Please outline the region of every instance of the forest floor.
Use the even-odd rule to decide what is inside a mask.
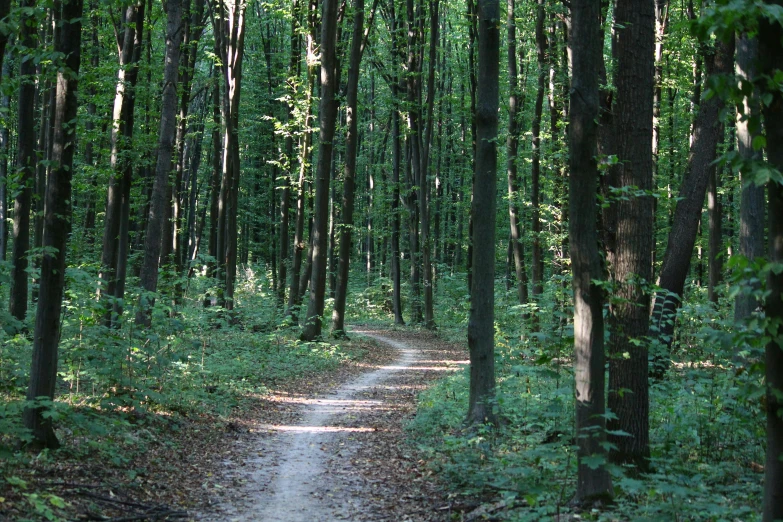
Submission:
[[[378,330],[356,326],[351,335],[366,337],[376,341],[369,358],[336,374],[313,375],[308,380],[282,386],[257,402],[255,407],[232,421],[233,439],[223,450],[222,468],[207,486],[196,520],[254,521],[261,520],[272,522],[353,520],[361,521],[390,520],[430,521],[447,520],[460,511],[430,477],[426,465],[405,442],[404,423],[415,413],[418,394],[438,378],[466,363],[467,355],[463,348],[449,344],[428,333]]]

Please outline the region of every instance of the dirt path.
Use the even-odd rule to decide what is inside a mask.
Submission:
[[[442,520],[449,514],[439,509],[444,503],[432,483],[420,477],[423,472],[412,457],[406,454],[402,424],[415,409],[415,397],[429,383],[465,362],[465,353],[426,334],[374,331],[357,328],[352,333],[371,338],[395,349],[398,355],[393,363],[372,368],[320,397],[302,397],[293,417],[283,414],[256,424],[252,436],[243,440],[245,461],[225,463],[229,469],[224,478],[227,494],[208,512],[197,518],[205,520],[285,522],[347,520]]]

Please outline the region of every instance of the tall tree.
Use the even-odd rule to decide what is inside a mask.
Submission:
[[[151,320],[151,309],[154,303],[154,294],[157,290],[159,264],[162,245],[165,212],[167,189],[169,184],[176,138],[177,90],[182,37],[183,0],[166,0],[167,15],[165,57],[159,134],[158,139],[158,150],[152,196],[146,230],[143,263],[141,274],[141,285],[143,290],[136,316],[136,324],[149,327]]]
[[[124,16],[125,26],[123,31],[117,31],[117,44],[120,51],[112,120],[110,161],[112,173],[110,177],[106,204],[101,259],[101,275],[102,285],[99,289],[99,298],[112,298],[113,302],[106,299],[104,306],[105,311],[103,321],[106,326],[116,325],[117,316],[122,312],[121,301],[124,297],[125,271],[127,264],[129,219],[132,176],[135,165],[131,159],[137,82],[142,46],[145,2],[141,0],[132,3],[126,9]]]
[[[601,51],[601,15],[600,4],[593,0],[575,0],[571,5],[572,26],[571,43],[572,50],[571,113],[569,133],[570,151],[569,224],[574,296],[574,323],[576,418],[578,467],[576,500],[582,502],[612,495],[611,480],[604,461],[595,466],[587,463],[587,458],[606,457],[606,415],[604,333],[603,306],[605,298],[602,286],[598,283],[604,279],[601,255],[598,249],[597,218],[597,192],[598,184],[597,151],[599,108],[599,71],[602,60]]]
[[[348,287],[349,266],[352,243],[352,235],[355,193],[356,167],[358,143],[358,86],[364,38],[364,0],[354,0],[353,30],[348,68],[346,99],[346,120],[345,161],[343,183],[344,195],[343,193],[339,247],[339,256],[335,294],[335,302],[332,317],[332,335],[345,336],[345,310]]]
[[[783,274],[778,270],[770,270],[766,287],[768,292],[764,309],[769,323],[770,340],[766,346],[765,357],[766,397],[767,401],[766,414],[767,441],[764,485],[763,522],[770,522],[783,519],[783,339],[780,328],[783,317]],[[762,19],[759,29],[759,73],[772,78],[779,76],[783,70],[783,27],[778,20]],[[767,142],[766,150],[769,162],[776,169],[783,170],[783,95],[779,89],[773,89],[770,103],[765,103],[763,108],[764,126]],[[769,182],[768,214],[770,262],[779,264],[783,261],[783,184],[776,180]],[[771,2],[780,9],[781,1]]]
[[[719,95],[701,102],[698,114],[694,122],[688,164],[688,171],[681,185],[658,284],[661,290],[656,293],[650,327],[651,347],[653,351],[651,374],[660,379],[668,367],[669,354],[673,336],[676,313],[681,300],[701,217],[711,166],[716,157],[718,143],[721,137],[720,114],[725,104]],[[706,75],[720,74],[727,75],[733,72],[734,40],[728,42],[718,41],[713,48],[705,50]]]
[[[517,297],[520,304],[526,304],[528,299],[527,278],[524,262],[524,254],[521,233],[521,225],[519,203],[519,184],[517,172],[517,166],[519,143],[517,127],[519,97],[516,34],[515,5],[514,0],[507,0],[507,24],[509,95],[507,147],[507,172],[511,245],[517,288]]]
[[[495,272],[496,184],[499,92],[499,57],[500,31],[498,23],[500,15],[499,0],[478,0],[478,81],[476,115],[476,155],[474,192],[471,212],[473,219],[473,270],[470,314],[468,326],[468,341],[470,353],[470,385],[468,423],[497,423],[494,399],[495,392],[494,349],[494,280]]]
[[[540,296],[543,292],[543,250],[541,242],[541,220],[540,216],[541,196],[541,182],[540,178],[541,166],[541,123],[543,111],[543,104],[547,70],[547,38],[544,30],[545,12],[545,0],[537,0],[535,30],[536,49],[538,68],[532,127],[532,142],[531,187],[531,213],[532,257],[531,261],[532,269],[531,279],[533,296]]]
[[[611,227],[615,232],[614,250],[607,254],[616,296],[610,307],[609,409],[617,416],[609,424],[610,429],[623,431],[631,436],[610,436],[609,440],[618,448],[609,455],[616,462],[636,464],[642,470],[647,470],[649,454],[649,418],[648,353],[645,338],[649,328],[649,284],[652,279],[653,211],[653,165],[652,161],[655,27],[654,6],[652,0],[618,0],[615,10],[615,19],[618,26],[615,49],[616,55],[614,120],[615,143],[618,159],[613,178],[619,191],[638,191],[631,197],[614,196],[613,201],[615,221]]]
[[[743,184],[740,205],[739,248],[741,254],[751,261],[764,255],[764,187],[750,182],[751,174],[745,168],[740,173]],[[757,89],[753,89],[750,95],[745,97],[742,102],[742,111],[738,112],[735,125],[737,151],[744,161],[757,161],[761,159],[761,152],[754,149],[752,142],[754,136],[750,126],[751,119],[760,114]],[[736,45],[736,73],[742,82],[752,82],[756,75],[756,62],[758,55],[758,44],[757,39],[746,34],[737,36]],[[737,295],[735,302],[735,321],[739,321],[749,316],[760,304],[748,291]]]
[[[312,244],[312,256],[313,260],[308,307],[302,334],[302,340],[313,341],[321,335],[326,283],[328,225],[330,170],[331,166],[338,104],[335,96],[336,88],[336,71],[337,59],[336,55],[337,15],[338,0],[323,0],[322,5],[321,30],[321,94],[319,115],[320,129],[319,155],[315,177],[315,202]]]
[[[58,70],[57,79],[56,102],[54,109],[53,171],[49,177],[46,195],[43,246],[47,249],[41,261],[41,278],[39,294],[39,302],[36,313],[33,353],[27,399],[53,399],[57,380],[58,345],[60,334],[61,312],[65,278],[67,242],[70,230],[71,200],[71,186],[76,133],[77,92],[81,55],[81,37],[83,0],[67,0],[62,3],[55,1],[53,8],[58,29],[55,50],[63,56],[63,61]],[[51,416],[45,415],[45,407],[27,408],[24,413],[25,426],[32,432],[34,446],[56,448],[59,444],[53,429]]]
[[[36,71],[34,59],[21,60],[19,72],[20,76],[19,94],[17,100],[18,113],[17,130],[17,159],[16,163],[18,191],[14,199],[14,214],[12,248],[12,271],[9,307],[11,315],[21,322],[25,319],[28,305],[28,250],[30,246],[30,217],[34,179],[34,173],[36,169],[35,132],[34,112],[36,87],[34,79]],[[36,47],[36,23],[35,0],[20,0],[21,12],[19,42],[25,53],[33,52]]]

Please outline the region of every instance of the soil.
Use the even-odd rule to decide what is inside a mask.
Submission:
[[[359,374],[343,375],[342,382],[308,383],[297,389],[279,390],[267,399],[268,403],[238,420],[237,435],[231,448],[227,449],[222,471],[205,486],[205,502],[195,520],[292,522],[345,520],[366,521],[431,521],[451,519],[452,510],[446,494],[429,475],[424,462],[416,459],[414,450],[405,442],[404,425],[415,411],[417,395],[435,380],[467,363],[465,350],[445,343],[429,333],[374,330],[355,326],[350,335],[375,340],[370,364],[358,365]]]

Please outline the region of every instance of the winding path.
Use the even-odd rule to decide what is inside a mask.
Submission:
[[[361,521],[388,519],[388,500],[381,497],[400,494],[373,477],[373,467],[378,466],[378,477],[383,477],[382,466],[394,464],[388,456],[388,437],[382,437],[382,431],[389,431],[389,421],[399,433],[402,417],[393,413],[403,407],[412,411],[416,396],[426,383],[463,363],[458,352],[444,350],[424,341],[373,331],[356,329],[352,332],[392,346],[398,353],[397,359],[391,364],[360,375],[325,396],[306,399],[298,423],[258,425],[258,431],[272,436],[254,438],[245,467],[228,471],[234,483],[243,484],[212,512],[199,516],[201,520],[288,522],[351,520]],[[427,499],[409,495],[407,501],[426,505]],[[370,467],[366,466],[374,454],[378,460]],[[426,515],[422,520],[434,520]]]

